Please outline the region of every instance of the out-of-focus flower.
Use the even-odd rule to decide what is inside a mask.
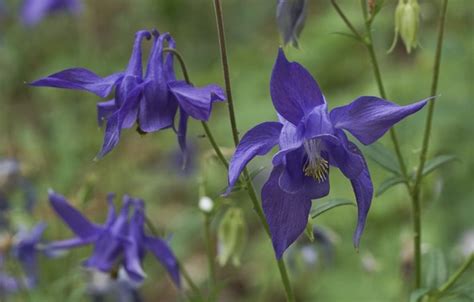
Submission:
[[[38,278],[37,258],[39,251],[39,245],[41,242],[44,231],[46,227],[46,223],[39,223],[29,231],[25,230],[21,230],[14,236],[13,241],[13,248],[12,250],[15,257],[21,264],[26,276],[27,287],[31,288],[36,286]]]
[[[287,256],[288,262],[291,268],[296,271],[302,270],[303,271],[313,268],[318,265],[325,265],[329,264],[333,261],[335,245],[337,240],[336,235],[328,229],[317,226],[313,226],[312,229],[314,241],[312,242],[305,236],[300,237],[292,247],[288,251]]]
[[[20,166],[19,162],[13,159],[9,159],[7,158],[5,159],[1,159],[0,162],[0,191],[4,191],[5,190],[14,183],[16,182],[20,175]]]
[[[62,71],[30,83],[33,86],[54,87],[68,89],[83,90],[93,93],[103,98],[107,97],[115,86],[115,98],[106,102],[99,103],[97,107],[100,126],[103,120],[107,121],[102,149],[97,158],[103,157],[118,144],[122,129],[131,127],[137,123],[139,133],[155,132],[163,129],[172,128],[177,132],[178,142],[184,154],[186,150],[186,139],[187,123],[189,116],[199,120],[205,121],[209,119],[213,102],[225,100],[225,94],[219,86],[213,84],[202,87],[195,87],[183,81],[177,81],[174,70],[172,53],[164,54],[165,42],[170,49],[176,48],[174,39],[168,33],[160,34],[155,30],[153,31],[154,41],[148,61],[147,69],[144,78],[142,72],[141,43],[144,38],[151,39],[151,33],[143,30],[136,33],[135,42],[127,70],[102,78],[85,68],[73,68]],[[179,126],[175,128],[174,121],[179,108],[180,115]]]
[[[396,123],[424,107],[427,99],[404,107],[376,97],[362,96],[347,105],[335,108],[329,114],[326,101],[318,85],[307,70],[297,63],[289,63],[281,48],[273,70],[270,89],[274,107],[278,113],[279,122],[265,122],[254,127],[244,135],[231,160],[229,170],[229,186],[226,194],[230,193],[240,174],[249,161],[257,155],[263,155],[271,151],[275,145],[279,145],[280,150],[273,158],[273,169],[261,192],[264,212],[268,221],[274,248],[277,258],[281,258],[284,252],[305,229],[313,199],[321,198],[329,193],[329,166],[337,167],[351,182],[355,194],[358,207],[357,227],[353,237],[354,245],[358,247],[373,195],[373,188],[368,168],[362,153],[354,143],[350,142],[343,130],[348,131],[363,144],[368,145],[380,138]]]
[[[412,48],[416,48],[418,45],[418,37],[420,18],[420,8],[417,0],[399,0],[395,13],[395,34],[393,43],[389,51],[390,53],[394,48],[398,40],[399,34],[405,46],[407,53],[410,53]]]
[[[92,255],[83,263],[86,267],[109,273],[117,269],[116,264],[122,265],[130,279],[136,282],[141,282],[145,276],[141,264],[147,252],[151,252],[166,269],[177,286],[180,286],[180,279],[178,263],[167,242],[156,237],[146,235],[144,229],[144,201],[124,196],[122,209],[117,216],[113,203],[114,196],[110,194],[108,198],[109,210],[106,222],[102,225],[93,224],[77,210],[69,204],[64,197],[50,190],[49,197],[51,205],[56,212],[76,235],[76,238],[54,242],[48,245],[47,249],[52,250],[68,249],[83,245],[92,244],[94,248]],[[133,210],[131,217],[128,213]]]
[[[222,219],[218,228],[218,261],[221,266],[225,266],[230,259],[235,267],[240,265],[240,258],[245,246],[247,239],[247,229],[242,209],[234,207],[228,209]]]
[[[88,273],[89,278],[87,290],[93,299],[93,301],[103,301],[109,298],[113,301],[122,302],[139,302],[143,301],[137,289],[132,282],[128,279],[127,273],[121,268],[117,274],[117,276],[112,276],[109,274],[94,270]]]
[[[277,22],[279,30],[285,45],[291,42],[294,47],[298,49],[298,38],[300,34],[303,29],[307,14],[308,0],[278,0],[277,7]]]
[[[21,13],[21,19],[24,24],[29,26],[33,26],[37,24],[43,20],[46,16],[54,13],[63,11],[74,14],[78,14],[81,10],[81,4],[80,0],[24,0]]]
[[[380,264],[371,252],[367,252],[363,254],[361,258],[361,263],[364,270],[369,273],[374,273],[380,271]]]

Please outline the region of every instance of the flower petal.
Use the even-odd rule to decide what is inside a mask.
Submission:
[[[280,116],[279,115],[279,119],[283,126],[280,135],[279,140],[279,144],[280,150],[273,157],[272,162],[274,166],[278,166],[285,163],[285,158],[287,153],[291,152],[299,148],[303,145],[304,139],[304,125],[299,123],[298,128]]]
[[[123,73],[116,73],[103,78],[84,68],[70,68],[72,69],[67,69],[30,83],[29,85],[39,87],[51,87],[67,89],[81,90],[93,93],[100,97],[104,98],[108,96],[114,87],[123,77]]]
[[[228,195],[231,191],[238,179],[242,171],[250,160],[259,155],[263,155],[269,152],[278,142],[281,130],[283,125],[278,122],[264,122],[249,130],[242,138],[230,162],[228,178],[229,185],[224,195]]]
[[[100,229],[86,218],[76,209],[70,205],[64,197],[58,194],[53,191],[49,191],[49,198],[51,205],[55,211],[63,220],[69,227],[74,233],[82,239],[87,239],[96,236]]]
[[[366,163],[364,159],[364,168],[360,174],[355,178],[350,180],[355,194],[358,210],[358,217],[356,230],[353,237],[354,246],[357,248],[359,247],[360,239],[365,226],[367,216],[370,208],[373,195],[373,186],[368,168]],[[362,158],[364,158],[362,154],[355,144],[349,142],[350,148],[355,151],[359,153]]]
[[[140,78],[143,76],[142,67],[142,55],[141,46],[143,39],[150,40],[151,36],[150,32],[146,30],[141,30],[136,32],[135,39],[131,55],[128,66],[125,73],[128,75],[132,75],[136,76]]]
[[[165,241],[158,238],[146,237],[145,242],[147,248],[157,259],[166,269],[170,275],[174,283],[179,287],[181,287],[180,277],[179,266],[178,262],[172,251],[168,245]]]
[[[57,241],[52,242],[46,245],[45,250],[45,251],[49,252],[57,250],[69,249],[89,244],[93,242],[97,239],[96,236],[92,236],[94,237],[90,237],[87,239],[83,239],[79,237],[77,237],[69,239]]]
[[[273,245],[277,258],[280,259],[285,251],[298,237],[302,233],[306,227],[311,206],[311,199],[303,194],[289,194],[281,190],[278,184],[278,180],[281,173],[282,166],[274,168],[268,180],[264,185],[262,189],[262,204],[265,215],[269,225]]]
[[[317,83],[308,71],[304,67],[297,63],[288,61],[282,49],[280,48],[276,62],[273,69],[270,87],[273,104],[278,113],[293,124],[298,125],[303,116],[311,111],[314,107],[326,103]]]
[[[295,193],[301,190],[304,184],[305,176],[303,170],[305,162],[305,158],[304,149],[301,147],[286,154],[284,158],[284,162],[282,172],[279,178],[278,184],[282,190],[288,193]]]
[[[174,70],[170,70],[172,64],[168,62],[165,64],[163,57],[164,42],[166,41],[170,44],[174,43],[172,37],[167,33],[160,35],[154,31],[155,40],[149,58],[145,77],[145,81],[149,81],[144,90],[144,97],[142,102],[140,102],[139,117],[140,128],[145,132],[152,132],[167,128],[172,126],[177,110],[177,102],[168,87],[168,82],[175,80]],[[167,56],[167,60],[171,60],[172,57]]]
[[[344,129],[348,131],[358,139],[362,143],[366,145],[373,143],[382,136],[395,124],[404,118],[422,109],[426,104],[428,99],[406,106],[401,106],[377,97],[365,96],[361,96],[351,103],[347,105],[335,108],[330,112],[330,118],[336,128]]]
[[[185,110],[187,114],[195,119],[203,121],[208,121],[212,107],[212,103],[216,101],[225,101],[225,94],[221,87],[212,84],[202,87],[195,87],[183,81],[175,81],[169,83],[168,86],[178,101],[181,108]]]
[[[115,112],[119,109],[114,99],[111,100],[97,103],[97,118],[99,127],[102,127],[104,120],[107,120]]]
[[[345,133],[342,130],[338,129],[336,131],[336,135],[338,139],[338,144],[333,144],[335,143],[326,140],[326,145],[328,150],[329,156],[329,163],[334,166],[338,167],[345,176],[350,179],[356,178],[362,171],[365,167],[364,160],[359,151],[352,148],[353,144],[349,141]]]

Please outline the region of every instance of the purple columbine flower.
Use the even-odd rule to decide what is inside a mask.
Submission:
[[[37,257],[40,250],[39,246],[41,242],[44,231],[46,227],[46,223],[39,223],[29,231],[21,230],[15,235],[13,245],[12,251],[15,258],[19,261],[26,276],[26,288],[34,288],[37,284],[38,278]]]
[[[307,14],[308,0],[278,0],[277,7],[277,24],[284,43],[285,45],[291,42],[294,47],[298,49],[298,37],[303,29]]]
[[[141,282],[145,276],[141,264],[147,252],[151,252],[167,270],[175,284],[180,287],[180,279],[178,262],[165,240],[146,235],[144,231],[144,204],[142,200],[124,196],[122,209],[117,216],[113,203],[114,194],[109,194],[108,199],[109,208],[107,220],[103,225],[93,224],[76,209],[70,205],[64,197],[51,191],[49,195],[50,202],[53,208],[75,234],[76,238],[54,242],[48,245],[47,249],[52,251],[72,248],[89,244],[94,246],[92,254],[83,264],[87,267],[108,273],[117,268],[117,265],[122,265],[129,277],[136,282]],[[133,210],[131,217],[128,213]]]
[[[143,77],[141,43],[144,38],[151,39],[151,33],[143,30],[136,33],[134,46],[127,70],[123,72],[113,74],[107,77],[103,78],[84,68],[72,68],[51,75],[33,82],[29,85],[80,90],[91,92],[103,98],[107,97],[115,86],[115,98],[97,105],[99,125],[105,120],[107,121],[102,149],[98,155],[99,159],[112,150],[118,144],[122,128],[129,128],[136,124],[140,133],[153,132],[168,128],[175,129],[174,122],[178,109],[180,113],[180,119],[177,131],[179,145],[184,152],[186,148],[186,135],[188,116],[205,121],[209,119],[212,105],[215,101],[222,101],[226,98],[223,91],[218,85],[209,85],[202,87],[195,87],[183,81],[177,81],[174,71],[173,62],[173,55],[164,53],[165,44],[172,49],[176,47],[174,39],[167,32],[160,35],[157,31],[153,31],[154,40],[148,61],[146,73]]]
[[[81,4],[80,0],[24,0],[21,13],[21,19],[24,24],[29,26],[33,26],[41,22],[43,18],[50,14],[62,11],[77,14],[81,11]]]
[[[267,122],[257,125],[245,134],[232,157],[229,170],[229,186],[226,194],[230,193],[243,169],[254,156],[267,154],[275,145],[279,145],[280,151],[274,155],[272,163],[274,167],[269,178],[263,187],[261,193],[263,209],[269,224],[274,248],[277,258],[281,258],[287,247],[293,243],[306,227],[311,206],[311,200],[326,196],[329,192],[329,166],[337,167],[351,182],[355,194],[358,207],[358,221],[353,240],[356,248],[359,243],[373,195],[373,187],[365,159],[355,144],[349,141],[343,130],[347,131],[365,145],[371,144],[377,140],[397,122],[421,109],[427,103],[427,99],[408,106],[400,106],[377,97],[361,96],[348,105],[334,108],[329,114],[326,101],[318,85],[307,70],[297,63],[288,61],[281,48],[273,70],[270,87],[273,104],[279,116],[279,122]]]

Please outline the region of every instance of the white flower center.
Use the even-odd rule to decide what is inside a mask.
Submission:
[[[311,177],[319,182],[324,182],[327,178],[329,167],[328,161],[324,159],[321,155],[321,141],[317,139],[312,139],[304,142],[304,147],[308,158],[304,166],[304,174]]]

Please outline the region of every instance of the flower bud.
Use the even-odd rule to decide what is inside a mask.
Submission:
[[[405,45],[407,52],[410,53],[412,48],[416,48],[418,45],[418,33],[419,29],[420,9],[419,5],[417,0],[399,0],[395,13],[395,35],[393,43],[389,51],[390,53],[396,45],[398,38],[399,34],[402,40]]]
[[[298,43],[297,39],[303,29],[307,13],[308,0],[278,0],[277,9],[277,22],[280,33],[283,39],[283,42],[285,45],[291,42],[294,47],[298,49]]]
[[[210,213],[213,209],[214,203],[211,198],[210,198],[206,196],[202,196],[199,201],[199,209],[205,213]]]
[[[218,230],[218,261],[221,266],[225,266],[229,259],[232,259],[232,263],[235,267],[240,265],[240,257],[243,251],[247,238],[247,231],[243,211],[238,208],[229,208],[227,211],[221,221]]]

